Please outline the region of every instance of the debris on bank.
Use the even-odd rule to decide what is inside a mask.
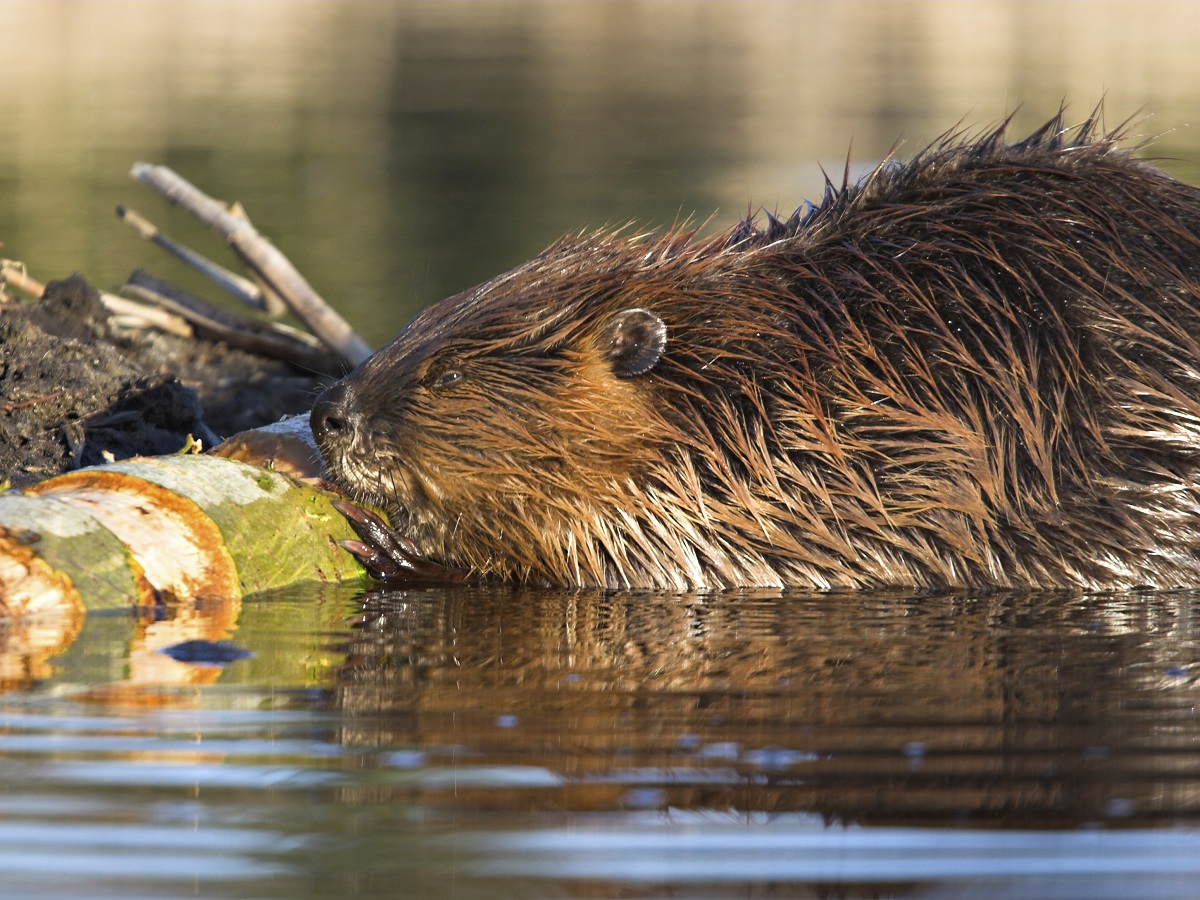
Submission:
[[[119,296],[98,291],[77,274],[42,286],[16,262],[0,262],[0,486],[22,487],[60,473],[130,457],[170,454],[197,440],[207,449],[223,438],[306,411],[321,388],[362,359],[367,346],[330,310],[276,248],[253,228],[242,209],[211,199],[167,168],[137,164],[133,176],[202,219],[224,237],[246,266],[251,279],[232,274],[162,235],[147,220],[122,207],[117,213],[148,239],[190,262],[226,291],[270,311],[292,307],[313,333],[279,325],[264,314],[240,313],[199,298],[141,272],[133,273]]]
[[[241,313],[186,292],[143,272],[134,272],[117,295],[95,290],[78,274],[43,285],[16,263],[0,260],[0,621],[44,617],[70,624],[50,644],[70,643],[84,612],[101,607],[236,602],[246,594],[306,581],[338,582],[362,577],[362,566],[338,544],[355,536],[320,485],[321,465],[304,416],[320,389],[369,354],[369,348],[248,221],[243,210],[212,200],[168,169],[138,164],[133,176],[199,217],[225,238],[251,277],[243,278],[172,242],[141,216],[122,207],[117,214],[148,239],[196,267],[227,292],[249,303],[255,313]],[[309,328],[305,332],[272,319],[286,309]],[[198,454],[234,434],[212,454]]]

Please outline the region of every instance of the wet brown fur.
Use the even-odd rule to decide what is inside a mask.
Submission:
[[[951,134],[906,164],[886,163],[857,185],[830,187],[823,202],[785,221],[745,222],[711,239],[686,231],[637,238],[592,233],[563,240],[523,266],[427,310],[329,395],[345,428],[319,437],[333,474],[363,497],[384,501],[422,556],[496,577],[561,584],[680,588],[791,584],[822,589],[898,586],[1174,587],[1200,584],[1200,193],[1136,159],[1093,117],[1078,129],[1065,129],[1061,114],[1025,140],[1006,144],[1003,127],[974,138]],[[606,353],[613,314],[646,309],[666,323],[666,346],[648,372],[618,372]]]

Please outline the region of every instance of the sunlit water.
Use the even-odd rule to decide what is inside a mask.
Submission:
[[[506,591],[417,591],[365,598],[318,592],[247,601],[227,643],[254,654],[215,671],[182,664],[174,685],[139,684],[129,648],[138,641],[139,624],[95,616],[55,673],[32,684],[12,684],[0,706],[0,892],[7,896],[783,897],[831,888],[847,896],[1200,897],[1200,598],[1196,594],[935,596],[670,595]],[[105,675],[87,659],[111,660]]]
[[[247,601],[238,609],[167,610],[158,622],[117,611],[91,617],[69,647],[54,629],[0,628],[0,895],[15,897],[793,897],[797,896],[1200,897],[1200,602],[1195,595],[924,597],[425,592],[366,600],[329,590]],[[610,224],[692,221],[725,228],[748,209],[792,209],[822,192],[823,173],[873,166],[902,138],[901,157],[953,127],[989,124],[1017,109],[1014,131],[1032,130],[1068,99],[1075,121],[1106,96],[1110,124],[1141,113],[1135,132],[1176,176],[1200,183],[1200,5],[1193,3],[275,3],[0,3],[4,73],[0,96],[0,255],[25,261],[41,280],[79,271],[108,288],[141,265],[212,297],[214,293],[111,218],[116,203],[135,206],[198,248],[221,257],[214,237],[126,178],[134,160],[168,163],[218,197],[244,202],[252,217],[377,345],[423,305],[519,263],[567,231]],[[216,668],[175,661],[159,651],[195,639],[224,641],[253,654]]]
[[[168,164],[218,198],[239,201],[315,286],[378,346],[421,307],[515,266],[566,233],[608,226],[664,227],[686,219],[711,230],[730,227],[750,209],[790,211],[822,195],[825,168],[836,181],[849,156],[852,174],[865,171],[895,149],[903,159],[951,128],[977,130],[1015,112],[1014,135],[1040,126],[1066,101],[1076,123],[1105,98],[1110,126],[1134,116],[1133,140],[1157,136],[1147,152],[1181,178],[1200,183],[1200,3],[1178,2],[824,2],[406,2],[402,3],[178,2],[96,3],[0,0],[4,41],[0,90],[0,255],[24,261],[43,280],[81,271],[102,287],[116,287],[138,266],[213,297],[214,291],[114,219],[116,204],[132,206],[198,249],[227,261],[219,239],[127,177],[135,160]]]

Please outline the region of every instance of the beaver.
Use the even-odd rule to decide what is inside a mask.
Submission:
[[[1080,126],[1066,127],[1062,111],[1028,137],[1009,143],[1006,122],[981,134],[948,133],[904,164],[888,159],[858,183],[827,181],[824,198],[786,218],[750,216],[713,237],[684,226],[652,234],[581,233],[561,240],[529,262],[422,312],[393,341],[321,396],[311,412],[312,429],[332,476],[356,497],[384,505],[400,538],[354,514],[371,545],[354,547],[380,574],[453,573],[558,585],[701,590],[770,585],[823,590],[874,588],[1170,588],[1200,584],[1200,192],[1136,157],[1124,127],[1107,131],[1098,110]]]

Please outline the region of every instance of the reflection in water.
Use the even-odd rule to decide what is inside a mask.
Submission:
[[[360,601],[334,591],[247,600],[232,641],[255,656],[235,659],[215,686],[102,690],[112,671],[92,668],[68,652],[58,677],[0,703],[0,828],[14,839],[0,855],[1,892],[75,895],[85,883],[130,896],[174,895],[198,887],[204,896],[392,896],[400,883],[425,896],[785,896],[824,884],[847,896],[1030,896],[1193,896],[1200,881],[1200,727],[1194,711],[1200,683],[1200,595],[1188,594],[921,596],[746,593],[707,596],[459,589],[376,594]],[[86,623],[92,654],[130,658],[130,634]]]
[[[428,605],[419,594],[370,602],[338,685],[338,708],[353,715],[344,741],[422,746],[433,763],[464,743],[485,760],[539,765],[571,779],[558,798],[564,809],[701,809],[781,812],[810,811],[846,823],[1070,828],[1120,819],[1123,825],[1159,823],[1200,809],[1194,770],[1177,782],[1168,759],[1195,750],[1196,634],[1194,598],[1130,595],[1079,598],[1041,595],[966,597],[717,595],[477,594],[465,590]],[[519,807],[522,796],[491,793],[488,804]]]

